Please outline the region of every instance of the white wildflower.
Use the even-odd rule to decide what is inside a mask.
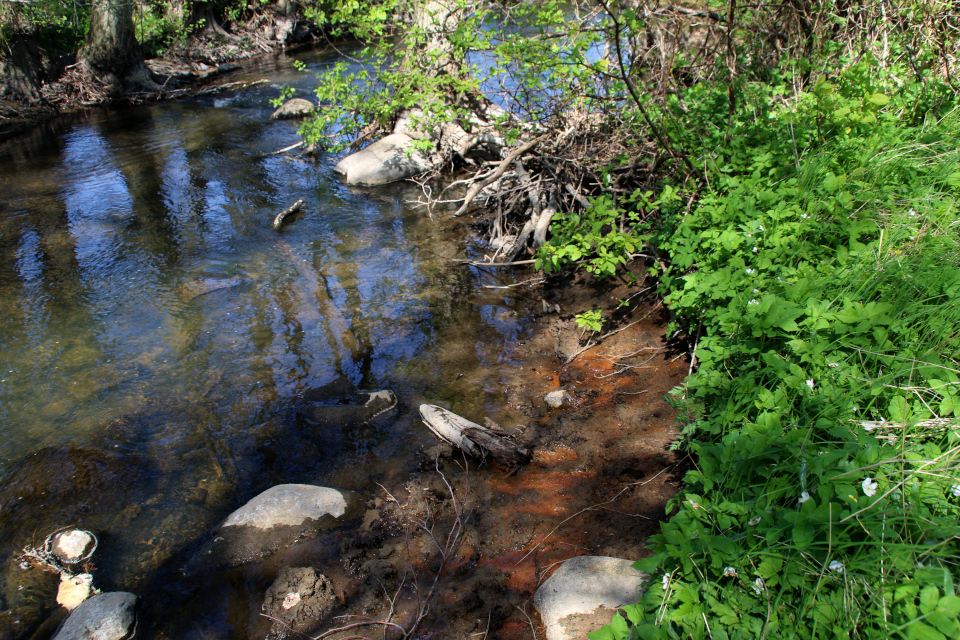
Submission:
[[[867,497],[872,497],[876,495],[878,487],[878,483],[869,477],[864,479],[861,486],[864,493]]]
[[[748,525],[751,526],[755,526],[760,523],[762,517],[758,516],[748,521]]]
[[[759,290],[757,289],[753,289],[752,292],[753,293],[755,294],[759,292]]]
[[[695,510],[699,508],[700,506],[699,504],[692,500],[688,500],[688,502],[691,508]]]
[[[737,573],[734,567],[726,567],[724,570],[723,577],[736,577]]]
[[[960,497],[960,484],[955,484],[950,487],[951,492],[954,497]]]
[[[764,582],[762,578],[758,576],[751,586],[755,593],[759,595],[761,594],[764,587]]]
[[[806,219],[808,218],[808,214],[805,213],[801,215],[801,218]]]
[[[754,253],[758,253],[758,247],[754,246],[752,250]]]
[[[750,268],[746,268],[746,272],[747,274],[751,274],[755,273],[755,270]]]
[[[764,231],[765,230],[763,225],[762,224],[758,226],[760,227],[758,227],[760,231]]]
[[[828,367],[833,368],[835,368],[839,366],[839,364],[837,363],[828,363]]]
[[[832,560],[828,567],[829,570],[834,571],[838,573],[844,573],[844,566],[841,561]]]
[[[912,216],[916,216],[917,214],[917,213],[912,207],[908,212],[909,215]]]
[[[807,491],[803,491],[798,501],[799,504],[802,504],[809,500],[810,500],[811,496],[810,495]]]
[[[810,389],[813,390],[814,388],[814,381],[813,379],[809,379],[805,381],[805,382]]]
[[[753,299],[748,302],[748,305],[757,305],[759,304],[757,300],[755,299]]]
[[[670,574],[665,574],[662,579],[662,586],[663,590],[667,590],[670,580]]]
[[[745,233],[746,238],[752,238],[752,234],[748,234],[750,233],[746,234]]]

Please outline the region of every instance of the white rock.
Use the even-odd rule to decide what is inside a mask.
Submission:
[[[94,536],[88,532],[82,530],[74,529],[58,534],[55,538],[53,551],[60,559],[66,562],[71,563],[77,562],[85,558],[92,549],[95,542]]]
[[[438,165],[440,159],[426,154],[412,147],[413,138],[403,132],[389,135],[359,151],[344,158],[335,166],[334,170],[345,177],[346,182],[351,185],[372,186],[380,185],[405,179],[433,168]]]
[[[632,568],[632,560],[595,556],[580,556],[567,561],[536,591],[534,603],[542,618],[548,640],[580,640],[610,621],[616,609],[628,604],[635,604],[642,592],[641,585],[649,576]]]
[[[311,101],[301,98],[295,98],[285,102],[271,114],[270,120],[300,118],[309,116],[313,111],[315,106]]]
[[[568,391],[561,389],[548,393],[544,398],[545,403],[551,408],[556,409],[571,405],[573,402],[573,397]]]
[[[61,574],[61,582],[59,586],[56,601],[70,612],[91,596],[93,589],[93,578],[91,574],[81,574],[74,576],[70,576],[66,574]]]
[[[346,498],[341,492],[331,488],[297,484],[286,484],[272,487],[252,499],[242,507],[231,514],[223,524],[224,528],[234,526],[250,526],[260,529],[267,529],[279,525],[299,525],[308,520],[317,520],[326,514],[338,518],[346,512],[347,504]]]

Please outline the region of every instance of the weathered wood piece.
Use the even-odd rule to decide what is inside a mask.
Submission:
[[[278,231],[282,226],[286,217],[298,211],[304,203],[303,199],[298,199],[292,206],[278,214],[274,220],[273,225],[273,229]]]
[[[468,420],[454,413],[434,405],[424,404],[420,406],[420,414],[424,422],[437,437],[456,446],[473,457],[478,458],[489,456],[502,463],[517,466],[525,465],[531,461],[531,454],[528,450],[498,435],[488,428]]]

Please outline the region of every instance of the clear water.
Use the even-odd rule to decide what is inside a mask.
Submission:
[[[404,185],[373,190],[349,189],[333,174],[334,156],[311,162],[268,153],[296,142],[297,123],[267,121],[280,85],[309,86],[313,76],[294,71],[291,57],[260,62],[223,80],[270,80],[246,90],[182,102],[92,112],[0,145],[0,469],[7,478],[0,492],[0,552],[3,558],[61,526],[81,525],[101,533],[98,586],[147,590],[152,575],[250,496],[276,482],[305,481],[370,493],[385,476],[407,473],[416,448],[431,439],[414,415],[420,401],[438,402],[467,412],[498,404],[500,382],[494,365],[509,364],[508,347],[524,329],[509,298],[477,291],[482,275],[450,261],[474,251],[462,223],[432,219],[407,202],[417,198],[417,189]],[[393,389],[401,403],[397,410],[359,428],[315,433],[295,419],[297,394],[344,375],[363,389]],[[3,608],[27,607],[30,602],[8,560],[2,583]],[[271,229],[273,217],[301,197],[306,204],[279,234]],[[313,69],[334,62],[330,54],[310,52],[296,56]]]

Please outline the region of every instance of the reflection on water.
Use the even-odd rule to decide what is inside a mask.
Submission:
[[[0,434],[0,471],[9,477],[2,491],[4,556],[50,528],[77,523],[103,532],[108,543],[98,580],[130,588],[253,493],[275,482],[302,480],[367,491],[374,479],[409,468],[412,449],[429,439],[410,411],[424,399],[479,409],[497,396],[497,381],[483,367],[499,363],[522,327],[503,298],[471,298],[477,275],[448,260],[470,249],[461,227],[428,219],[403,203],[417,196],[404,186],[362,192],[346,188],[332,174],[333,157],[312,163],[266,153],[294,142],[297,123],[267,121],[278,84],[309,84],[312,78],[282,61],[245,76],[269,73],[274,82],[237,95],[99,113],[0,146]],[[401,400],[400,410],[352,432],[308,433],[291,416],[297,394],[342,375],[366,389],[392,388]],[[301,213],[279,235],[270,229],[273,216],[299,198],[306,200]],[[8,576],[3,586],[4,608],[15,608],[20,601]],[[330,63],[321,53],[302,56],[311,67]]]

